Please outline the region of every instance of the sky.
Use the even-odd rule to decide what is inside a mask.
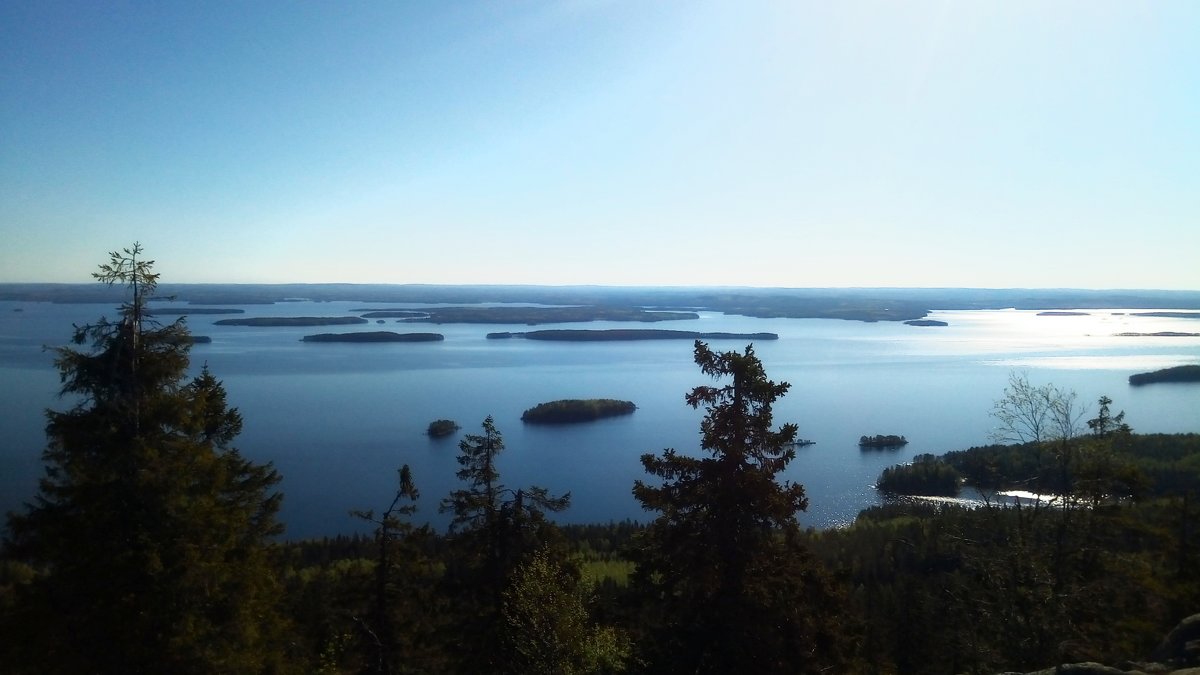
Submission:
[[[1038,287],[1200,289],[1200,1],[1046,1],[773,2],[441,1],[70,2],[0,1],[0,282],[84,282],[109,251],[140,241],[166,282],[691,285],[794,287]]]

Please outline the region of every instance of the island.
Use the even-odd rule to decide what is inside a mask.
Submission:
[[[146,313],[150,315],[172,316],[181,315],[210,315],[233,314],[243,314],[246,310],[237,308],[195,307],[171,307],[149,307]]]
[[[1086,312],[1072,311],[1065,311],[1053,310],[1051,311],[1046,311],[1038,312],[1035,316],[1050,316],[1063,317],[1086,316],[1090,314]]]
[[[610,399],[567,399],[542,403],[525,411],[521,418],[523,422],[538,424],[559,424],[587,422],[609,417],[632,414],[636,409],[636,405],[630,401]]]
[[[542,307],[519,306],[483,307],[444,307],[430,308],[420,316],[406,317],[406,321],[427,323],[516,324],[534,325],[550,323],[571,323],[602,321],[654,322],[678,320],[695,320],[699,318],[698,313],[685,311],[654,311],[636,307],[576,306]],[[385,314],[401,316],[400,311],[392,312],[373,312],[363,315],[368,318],[380,317]]]
[[[1138,386],[1154,383],[1173,382],[1200,382],[1200,365],[1183,365],[1150,372],[1135,374],[1129,377],[1129,385]]]
[[[891,448],[905,446],[908,442],[905,437],[901,435],[883,435],[865,436],[860,436],[859,443],[859,447],[872,448]]]
[[[184,334],[177,337],[168,338],[172,344],[183,345],[208,344],[212,342],[212,338],[208,336],[200,336],[188,334]]]
[[[507,332],[487,333],[487,339],[509,339],[514,338],[550,341],[625,341],[648,340],[722,340],[726,339],[749,340],[777,340],[779,336],[774,333],[743,333],[707,332],[649,329],[563,329],[559,330],[544,330],[524,332]]]
[[[816,441],[805,439],[797,439],[786,445],[793,448],[798,447],[804,447],[808,446],[815,445]]]
[[[327,333],[303,336],[302,341],[307,342],[332,343],[355,343],[430,342],[444,340],[444,335],[436,333],[397,333],[389,331],[364,331],[349,333]]]
[[[1195,319],[1200,319],[1200,312],[1157,311],[1150,312],[1133,312],[1133,316],[1149,317],[1170,318]]]
[[[439,438],[451,435],[458,431],[461,427],[452,420],[446,419],[439,419],[430,423],[427,429],[427,435],[432,438]]]
[[[404,318],[408,319],[417,318],[429,318],[429,312],[405,310],[353,310],[351,311],[362,312],[361,316],[368,319],[397,318]]]
[[[232,326],[272,327],[287,326],[318,326],[363,324],[368,323],[367,319],[356,317],[253,317],[249,318],[225,319],[215,321],[213,325]]]
[[[1126,332],[1115,334],[1118,337],[1200,337],[1200,333],[1167,331],[1161,331],[1150,333]]]
[[[920,319],[916,320],[908,320],[903,322],[905,325],[925,327],[942,327],[950,325],[947,322],[938,320],[926,319]]]

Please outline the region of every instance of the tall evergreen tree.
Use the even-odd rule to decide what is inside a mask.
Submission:
[[[377,516],[374,511],[352,511],[352,515],[377,525],[374,533],[376,551],[372,598],[366,621],[359,620],[359,629],[365,643],[365,672],[381,675],[430,672],[439,668],[432,638],[436,601],[431,592],[433,584],[433,563],[423,549],[432,535],[429,525],[415,527],[409,519],[416,511],[419,495],[409,467],[406,463],[399,471],[399,485],[393,500],[387,509]]]
[[[268,539],[282,530],[275,518],[282,496],[275,491],[280,476],[270,467],[249,462],[231,444],[243,425],[239,413],[227,405],[225,390],[206,368],[193,379],[186,376],[191,338],[182,320],[161,326],[152,319],[145,303],[154,295],[158,275],[137,245],[111,255],[94,276],[103,283],[127,287],[131,298],[119,308],[119,318],[75,328],[74,343],[91,349],[59,348],[56,360],[64,394],[76,402],[68,411],[48,411],[46,467],[37,495],[21,514],[10,514],[6,545],[14,556],[31,564],[39,572],[34,582],[20,589],[13,628],[20,631],[17,660],[31,672],[162,673],[261,672],[278,668],[282,641],[276,607],[278,590],[266,556]]]
[[[517,568],[537,550],[560,538],[554,526],[545,517],[545,513],[561,511],[569,506],[570,495],[553,496],[544,488],[534,486],[513,490],[501,483],[495,459],[504,448],[502,437],[490,416],[483,421],[483,434],[466,436],[460,443],[458,478],[467,486],[453,492],[442,502],[441,511],[454,513],[450,528],[453,556],[446,575],[449,591],[456,599],[461,620],[457,629],[472,634],[472,648],[463,652],[461,668],[464,672],[503,672],[512,665],[504,652],[501,621],[503,594]],[[565,563],[564,556],[559,556],[557,563]]]
[[[722,386],[697,386],[685,398],[690,406],[704,409],[701,446],[709,457],[688,457],[668,448],[661,456],[646,453],[641,460],[648,473],[662,480],[657,486],[637,480],[633,493],[646,509],[661,513],[642,535],[633,553],[637,568],[633,581],[647,603],[649,632],[642,649],[654,672],[818,672],[844,665],[846,627],[839,624],[841,599],[803,545],[796,515],[809,503],[802,485],[779,478],[795,455],[796,424],[772,428],[772,405],[790,386],[769,380],[751,345],[743,352],[714,352],[697,340],[694,359],[706,376],[732,379]]]

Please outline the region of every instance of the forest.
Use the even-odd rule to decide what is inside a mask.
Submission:
[[[0,563],[0,671],[11,673],[968,673],[1029,672],[1084,662],[1158,673],[1200,665],[1200,650],[1159,648],[1168,631],[1200,610],[1200,435],[1138,435],[1106,396],[1090,419],[1071,392],[1033,385],[1015,374],[993,410],[1001,430],[996,444],[935,457],[927,454],[881,475],[879,488],[895,494],[954,495],[966,486],[983,496],[979,505],[903,499],[864,511],[845,529],[804,530],[796,517],[809,506],[805,487],[782,477],[800,444],[795,423],[776,424],[771,407],[790,387],[771,380],[752,347],[722,352],[695,340],[699,385],[685,393],[686,404],[702,412],[700,452],[665,450],[640,457],[647,476],[630,486],[647,520],[564,526],[553,521],[572,501],[549,486],[507,484],[496,467],[505,439],[490,416],[461,436],[456,488],[439,501],[450,528],[435,532],[415,511],[422,476],[397,466],[394,493],[364,496],[355,517],[370,525],[371,534],[299,541],[281,539],[279,475],[272,465],[252,462],[235,449],[243,421],[215,372],[188,376],[190,339],[184,321],[162,322],[146,310],[160,278],[138,245],[112,253],[94,277],[124,297],[118,318],[75,327],[74,346],[56,349],[55,361],[70,408],[47,412],[45,471],[35,498],[7,517]],[[1046,498],[1011,502],[999,497],[1014,488]]]

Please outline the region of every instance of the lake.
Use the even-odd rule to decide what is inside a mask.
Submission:
[[[252,460],[273,462],[283,476],[285,536],[299,538],[362,531],[362,524],[347,516],[350,509],[386,508],[394,493],[398,466],[409,463],[422,496],[417,517],[443,527],[449,518],[438,513],[437,502],[457,486],[457,436],[432,441],[423,433],[431,420],[450,417],[472,434],[492,414],[507,446],[499,461],[502,482],[513,488],[534,484],[572,495],[572,507],[558,519],[568,523],[650,518],[631,497],[633,480],[646,477],[638,457],[672,447],[682,452],[698,451],[700,412],[685,405],[684,393],[708,381],[693,363],[691,341],[579,343],[484,339],[488,332],[532,330],[525,325],[378,325],[256,328],[212,325],[223,316],[197,315],[188,320],[192,333],[214,339],[192,349],[193,370],[207,363],[246,419],[237,446]],[[984,310],[933,312],[929,317],[950,323],[946,328],[822,319],[759,319],[702,312],[700,320],[657,323],[653,327],[685,330],[777,333],[781,339],[754,344],[770,378],[791,383],[791,391],[775,405],[776,424],[793,421],[814,445],[799,448],[786,478],[805,484],[811,503],[801,522],[821,528],[843,524],[879,500],[872,486],[881,469],[923,453],[938,453],[988,443],[994,420],[988,414],[1014,370],[1027,373],[1031,382],[1074,390],[1093,415],[1097,398],[1108,394],[1136,432],[1200,432],[1200,384],[1127,385],[1129,374],[1200,361],[1200,337],[1118,337],[1115,333],[1200,332],[1200,320],[1134,316],[1120,308],[1072,316],[1039,316],[1034,311]],[[73,325],[116,313],[107,305],[4,302],[0,308],[0,509],[12,510],[34,494],[44,440],[44,408],[67,405],[56,398],[58,375],[44,346],[67,343]],[[639,405],[635,414],[586,424],[548,427],[522,424],[520,414],[537,403],[564,398],[625,398]],[[245,316],[344,316],[359,308],[421,308],[427,305],[300,301],[244,307]],[[299,338],[310,333],[380,330],[444,333],[443,342],[382,344],[302,343]],[[897,450],[859,450],[859,436],[903,434],[911,443]],[[544,324],[537,329],[646,327],[638,323]],[[716,349],[742,349],[738,341],[712,342]]]

